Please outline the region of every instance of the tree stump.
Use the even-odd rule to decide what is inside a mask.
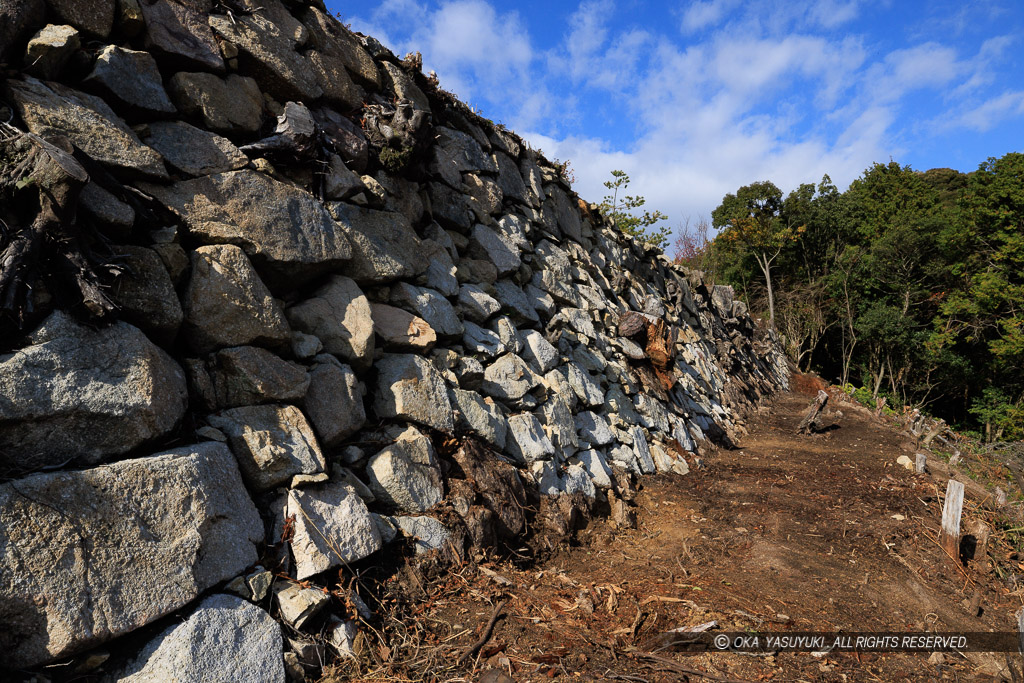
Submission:
[[[0,237],[0,311],[13,318],[20,328],[26,313],[31,313],[31,296],[34,284],[41,278],[52,278],[81,297],[80,302],[93,317],[102,318],[114,309],[114,304],[104,294],[88,257],[89,253],[76,220],[79,196],[90,177],[83,166],[74,158],[72,145],[63,137],[55,136],[47,140],[33,134],[23,132],[7,124],[0,125],[0,204],[8,203],[17,219]]]
[[[818,426],[817,419],[821,411],[828,402],[828,394],[823,390],[819,390],[816,399],[799,424],[795,433],[802,434],[811,434]]]

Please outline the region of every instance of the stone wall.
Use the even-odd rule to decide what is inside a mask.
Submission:
[[[45,139],[72,152],[89,174],[69,220],[114,311],[91,308],[28,269],[22,319],[5,318],[0,366],[0,636],[8,667],[31,667],[84,652],[183,609],[182,616],[113,675],[140,680],[213,666],[224,680],[246,680],[246,661],[277,681],[311,643],[285,639],[269,613],[343,654],[349,652],[358,626],[333,614],[327,595],[271,576],[267,568],[324,586],[348,562],[373,563],[388,543],[412,543],[418,552],[500,544],[525,532],[525,502],[538,500],[543,523],[567,533],[581,507],[610,510],[628,524],[628,497],[638,476],[686,471],[710,449],[736,438],[748,408],[789,381],[775,337],[756,330],[741,301],[619,233],[575,195],[558,168],[512,133],[479,117],[420,72],[416,57],[400,60],[371,38],[351,34],[317,2],[172,0],[0,0],[0,57],[12,68],[1,92],[13,127],[0,136],[7,147]],[[0,198],[0,216],[9,227],[32,221],[18,193],[32,191],[27,181]],[[204,654],[198,631],[237,643],[237,657]]]

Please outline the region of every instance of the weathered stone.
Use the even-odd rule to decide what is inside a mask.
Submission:
[[[385,84],[393,90],[397,99],[410,101],[416,109],[428,112],[430,111],[429,100],[413,81],[411,77],[397,65],[389,61],[380,61]]]
[[[633,450],[636,458],[636,462],[640,473],[645,474],[653,473],[657,470],[650,453],[650,449],[645,435],[643,431],[640,427],[634,427],[632,433],[634,445]]]
[[[633,401],[626,395],[620,386],[613,384],[606,393],[604,408],[609,420],[612,425],[627,426],[643,425],[643,420],[634,407]]]
[[[537,311],[541,312],[549,319],[556,311],[556,304],[553,298],[547,293],[532,284],[527,284],[523,290],[533,308]]]
[[[317,84],[322,91],[324,100],[332,104],[347,110],[358,110],[362,105],[365,94],[353,81],[342,63],[329,55],[317,49],[311,49],[302,54],[306,61],[316,80]]]
[[[29,345],[10,355],[0,355],[0,469],[4,476],[16,476],[25,472],[67,463],[94,464],[113,456],[126,453],[171,431],[184,415],[187,399],[185,377],[180,367],[136,328],[123,321],[99,330],[78,323],[65,313],[56,311],[28,337]]]
[[[490,329],[497,334],[501,342],[507,350],[513,353],[520,354],[523,349],[523,345],[520,339],[518,329],[508,316],[500,315],[491,320],[490,325]]]
[[[475,215],[470,199],[465,195],[442,183],[432,182],[427,184],[427,192],[432,217],[444,226],[463,232],[468,232],[475,221]]]
[[[0,59],[7,57],[14,47],[20,47],[27,38],[44,23],[46,8],[45,0],[0,0]]]
[[[592,340],[598,336],[592,320],[586,311],[576,308],[562,308],[560,314],[574,330]]]
[[[497,184],[486,178],[467,172],[463,177],[465,192],[472,200],[472,204],[479,220],[488,220],[490,216],[500,214],[502,206],[502,193]]]
[[[156,252],[148,248],[135,246],[118,246],[113,249],[125,268],[123,275],[117,279],[111,289],[111,295],[120,308],[121,317],[146,332],[155,339],[163,343],[169,343],[173,341],[183,320],[184,315],[172,282],[162,260]]]
[[[571,362],[566,365],[568,382],[575,394],[584,405],[591,407],[601,406],[604,402],[604,393],[588,372],[575,362]]]
[[[538,491],[542,496],[556,496],[562,494],[562,481],[558,471],[558,467],[553,461],[537,461],[532,464],[530,472],[537,485]]]
[[[292,100],[316,100],[323,92],[305,60],[295,51],[296,41],[267,16],[260,12],[247,15],[222,16],[214,15],[209,17],[209,24],[214,31],[238,47],[240,51],[239,60],[241,71],[255,78],[263,89],[281,101]]]
[[[580,453],[575,456],[574,460],[584,467],[596,487],[604,489],[612,488],[613,484],[612,474],[603,455],[598,450],[588,450]]]
[[[541,172],[533,159],[525,155],[520,161],[520,169],[522,178],[528,189],[529,202],[531,206],[539,207],[546,197],[543,187],[543,180]]]
[[[362,46],[354,35],[333,17],[314,6],[309,6],[302,9],[297,15],[310,32],[310,42],[314,48],[324,54],[326,60],[339,60],[357,80],[376,90],[380,88],[381,80],[378,68],[374,60]]]
[[[495,283],[495,298],[501,303],[502,311],[510,316],[515,323],[522,324],[536,323],[539,319],[536,310],[530,300],[519,286],[508,280],[500,280]]]
[[[732,307],[734,299],[734,291],[732,287],[727,285],[714,285],[711,290],[711,300],[713,304],[722,318],[728,318],[732,316]]]
[[[580,462],[567,467],[564,472],[564,476],[561,487],[562,492],[569,495],[580,493],[584,495],[587,499],[593,500],[596,496],[596,491],[595,484],[590,474]]]
[[[541,409],[545,431],[556,450],[564,459],[570,457],[577,451],[579,444],[575,424],[570,405],[563,396],[556,393],[545,402]]]
[[[568,366],[561,366],[549,372],[544,375],[544,383],[548,387],[549,393],[559,396],[565,401],[571,410],[575,410],[579,400],[568,379]]]
[[[642,393],[635,397],[635,403],[637,410],[640,414],[642,426],[650,429],[654,429],[666,433],[671,430],[667,412],[663,404],[649,396]]]
[[[113,24],[115,9],[115,0],[47,0],[48,5],[59,20],[100,38],[105,38],[110,34]]]
[[[460,287],[458,302],[458,307],[467,319],[481,324],[501,310],[501,305],[481,288],[472,284],[465,284]]]
[[[451,388],[449,392],[449,398],[452,406],[456,411],[456,428],[460,430],[468,430],[494,446],[499,450],[504,450],[507,430],[507,421],[499,409],[491,402],[482,398],[477,392]]]
[[[364,425],[366,418],[363,402],[365,388],[350,367],[340,364],[330,356],[322,356],[324,362],[319,362],[310,373],[310,384],[305,397],[305,405],[306,411],[321,441],[328,447],[334,447],[356,432]]]
[[[529,228],[529,221],[523,216],[516,214],[506,214],[497,223],[500,237],[511,249],[517,253],[524,251],[533,251],[533,246],[529,237],[527,237],[527,231]]]
[[[548,199],[544,204],[545,213],[552,211],[556,218],[559,229],[566,236],[578,242],[582,239],[582,227],[577,209],[574,202],[570,200],[562,190],[556,186],[549,186],[547,191]]]
[[[646,355],[644,351],[638,344],[627,338],[623,337],[618,337],[612,342],[617,346],[618,346],[627,357],[633,360],[646,360]]]
[[[261,405],[229,409],[208,417],[210,424],[226,433],[248,486],[262,492],[288,483],[295,474],[317,474],[325,471],[326,463],[311,427],[300,410],[292,405]]]
[[[461,337],[464,331],[464,327],[451,304],[439,293],[433,290],[414,286],[400,281],[392,287],[390,295],[390,303],[415,313],[429,324],[438,336],[445,337]]]
[[[467,351],[482,354],[490,358],[505,353],[506,347],[496,333],[468,321],[464,323],[465,331],[463,338],[463,343]]]
[[[226,134],[253,133],[258,131],[262,123],[263,99],[258,86],[253,79],[230,73],[225,79],[209,73],[178,72],[169,80],[168,87],[175,104],[182,113],[200,119],[206,127],[213,131]]]
[[[331,480],[336,483],[341,483],[347,486],[366,503],[372,503],[376,501],[376,497],[368,486],[351,470],[336,463],[331,467]]]
[[[478,391],[482,386],[484,378],[484,369],[482,363],[477,359],[467,356],[463,356],[459,360],[453,370],[457,378],[459,386],[463,389],[471,391]]]
[[[461,258],[458,263],[456,274],[460,283],[466,283],[483,286],[494,284],[497,279],[497,270],[494,265],[488,260],[465,258]]]
[[[458,294],[459,286],[456,274],[456,267],[448,251],[437,242],[428,239],[422,241],[423,253],[428,262],[427,269],[417,278],[417,283],[438,291],[445,296],[454,296]]]
[[[332,614],[327,624],[325,635],[329,644],[341,656],[356,658],[358,655],[354,647],[358,631],[356,620],[342,620]]]
[[[440,374],[429,361],[415,355],[399,355],[385,354],[376,364],[378,375],[374,409],[379,417],[408,419],[450,434],[454,428],[453,416],[444,381]]]
[[[540,374],[545,374],[557,366],[560,356],[556,348],[548,342],[541,333],[535,330],[527,330],[520,333],[523,347],[523,358]]]
[[[304,360],[312,358],[318,354],[324,349],[321,341],[317,336],[296,331],[292,331],[290,338],[290,347],[293,354],[296,358]]]
[[[26,73],[44,80],[55,80],[69,59],[80,47],[80,38],[78,30],[71,26],[50,24],[39,31],[28,43],[24,60]],[[0,53],[5,51],[0,47]]]
[[[283,619],[297,630],[301,630],[330,605],[330,596],[323,591],[312,588],[303,587],[298,584],[283,582],[275,586],[275,596]]]
[[[306,394],[310,380],[305,368],[295,363],[284,360],[269,351],[257,347],[244,346],[220,350],[210,359],[209,368],[217,405],[224,408],[236,407],[276,401],[284,402],[302,400]]]
[[[27,76],[23,81],[7,80],[7,88],[18,112],[30,132],[46,137],[54,135],[64,135],[77,147],[94,159],[110,166],[115,170],[133,173],[152,179],[166,179],[168,176],[161,157],[156,151],[141,143],[136,135],[110,108],[103,100],[56,83],[46,84]]]
[[[346,483],[332,482],[323,485],[288,491],[287,515],[295,517],[294,534],[290,543],[296,566],[296,579],[301,581],[326,570],[364,558],[381,548],[383,544],[378,530],[363,500]]]
[[[29,667],[80,651],[136,629],[182,607],[210,587],[232,577],[257,560],[255,545],[263,539],[263,525],[244,487],[231,454],[223,444],[210,442],[87,470],[32,475],[0,487],[0,594],[3,598],[4,627],[0,635],[6,667]]]
[[[497,165],[471,136],[463,132],[442,126],[438,126],[434,128],[435,140],[432,152],[431,171],[439,175],[450,187],[458,189],[462,187],[462,172],[477,172],[484,171],[494,174],[498,170]]]
[[[429,437],[411,427],[401,434],[395,442],[372,457],[366,467],[369,485],[379,500],[398,509],[409,512],[421,512],[429,509],[440,502],[444,497],[443,479],[435,453]]]
[[[79,200],[79,207],[85,212],[109,228],[113,228],[120,235],[128,236],[134,223],[136,215],[134,209],[129,205],[121,201],[110,192],[93,181],[89,181],[82,190]]]
[[[376,525],[380,534],[382,541],[385,545],[391,543],[397,537],[398,531],[397,525],[394,522],[392,517],[386,516],[371,512],[371,518]]]
[[[274,346],[283,344],[289,340],[289,328],[280,307],[256,273],[244,252],[234,245],[218,245],[198,248],[192,255],[192,273],[183,298],[185,317],[184,333],[192,348],[204,353],[219,348],[257,343]]]
[[[439,520],[426,516],[400,516],[393,519],[403,534],[411,538],[414,542],[417,554],[423,554],[445,548],[451,536],[450,531]]]
[[[155,196],[183,219],[192,235],[206,244],[233,244],[242,248],[255,264],[292,285],[342,265],[353,253],[341,226],[334,222],[325,208],[309,193],[255,171],[240,170],[183,181],[169,186],[146,185],[144,189]]]
[[[179,121],[156,121],[149,124],[149,132],[144,141],[159,152],[170,166],[181,173],[191,176],[199,176],[225,172],[242,168],[248,164],[248,158],[226,138]]]
[[[504,196],[524,204],[529,204],[530,200],[528,192],[517,164],[506,155],[499,152],[493,155],[498,167],[498,184]]]
[[[139,0],[146,28],[145,47],[157,57],[186,67],[223,72],[225,67],[219,47],[207,22],[206,15],[212,7],[210,0],[176,0],[172,3],[161,0]]]
[[[533,371],[519,356],[509,353],[502,357],[486,368],[484,382],[482,388],[485,393],[499,400],[513,402],[518,402],[529,393],[543,393],[544,385],[542,378]]]
[[[575,422],[577,433],[580,439],[589,443],[593,446],[601,446],[609,444],[613,442],[615,438],[606,420],[601,416],[593,412],[585,411],[576,415]]]
[[[426,321],[402,309],[384,304],[372,303],[371,307],[373,319],[374,331],[381,339],[385,348],[393,350],[427,352],[433,347],[437,340],[437,335]]]
[[[366,209],[342,203],[334,203],[330,205],[330,212],[352,245],[351,259],[344,270],[347,275],[360,282],[383,282],[399,279],[410,279],[424,272],[428,267],[422,244],[406,218],[402,214]]]
[[[552,458],[555,454],[555,448],[534,415],[527,413],[509,416],[505,451],[521,464],[531,463],[537,460],[546,460]]]
[[[266,611],[241,598],[219,593],[203,600],[185,621],[172,626],[148,643],[118,677],[119,683],[154,683],[158,681],[236,681],[240,683],[285,683],[281,627]]]
[[[345,200],[353,198],[357,194],[367,189],[360,178],[359,174],[348,168],[341,157],[336,154],[332,154],[329,161],[329,170],[324,176],[323,190],[326,198],[330,200]]]
[[[109,45],[99,52],[91,74],[84,81],[97,86],[116,101],[130,109],[152,114],[174,114],[176,110],[163,87],[161,76],[154,59],[148,52],[128,50],[114,45]]]
[[[471,233],[470,250],[470,255],[476,258],[483,258],[491,261],[497,269],[499,277],[518,271],[521,261],[519,254],[515,251],[493,230],[481,224],[477,224]]]
[[[317,290],[312,297],[287,309],[286,315],[292,326],[301,331],[315,335],[322,341],[325,351],[339,356],[358,368],[368,368],[372,360],[374,348],[374,322],[369,301],[355,282],[350,278],[340,275],[332,275],[328,282]]]

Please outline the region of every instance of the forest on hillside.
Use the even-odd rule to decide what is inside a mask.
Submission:
[[[770,181],[756,182],[725,196],[710,220],[718,235],[709,240],[707,223],[683,231],[674,244],[676,261],[709,272],[718,284],[729,284],[784,337],[790,355],[800,368],[816,370],[829,380],[853,387],[869,404],[885,397],[888,407],[916,406],[991,441],[1024,439],[1024,175],[1024,153],[989,159],[969,174],[943,168],[921,172],[894,162],[874,164],[841,193],[826,175],[819,184],[803,184],[786,196]]]

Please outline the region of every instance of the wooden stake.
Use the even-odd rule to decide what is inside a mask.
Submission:
[[[916,453],[915,460],[915,470],[917,474],[924,474],[926,470],[927,456],[925,453]]]
[[[943,547],[952,558],[959,558],[960,527],[963,502],[964,484],[951,478],[948,483],[943,511],[940,538]]]

